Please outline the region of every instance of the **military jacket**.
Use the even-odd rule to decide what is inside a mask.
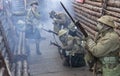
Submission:
[[[94,56],[99,57],[105,56],[109,54],[110,52],[114,52],[118,50],[120,47],[120,42],[118,34],[112,30],[106,30],[105,32],[101,33],[98,35],[98,40],[97,38],[96,42],[91,39],[89,39],[87,40],[87,44],[89,48],[89,49]]]
[[[118,71],[120,71],[120,67],[119,54],[118,54],[120,51],[120,42],[118,34],[111,29],[105,31],[104,32],[99,34],[97,38],[96,42],[91,39],[88,39],[87,42],[88,47],[90,51],[94,56],[99,58],[100,63],[102,66],[101,65],[102,76],[120,76],[120,72]]]

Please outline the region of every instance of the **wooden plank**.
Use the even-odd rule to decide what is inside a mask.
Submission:
[[[74,9],[75,12],[84,16],[91,20],[92,20],[93,23],[92,24],[97,24],[95,23],[99,17],[96,17],[85,12],[81,11],[77,9]],[[93,21],[94,21],[95,22],[93,22]]]
[[[90,23],[94,25],[98,24],[97,23],[86,17],[79,13],[76,13],[76,14],[84,19]]]
[[[85,3],[88,4],[99,7],[103,6],[102,5],[102,3],[98,2],[91,1],[89,0],[85,0]]]
[[[97,7],[92,5],[86,4],[74,3],[76,5],[80,7],[83,7],[93,11],[101,13],[99,12],[101,12],[101,8],[99,7]]]
[[[117,18],[120,18],[120,13],[115,12],[111,11],[105,10],[107,15],[113,16]]]
[[[111,11],[115,12],[120,13],[120,8],[118,8],[107,6],[107,10],[110,11]]]
[[[85,23],[87,23],[85,24],[91,28],[96,31],[97,30],[96,26],[92,24],[85,19],[81,17],[78,13],[75,13],[75,15],[76,15],[82,19],[83,20],[79,20],[81,21]]]
[[[87,23],[82,22],[82,19],[79,17],[76,18],[81,21],[79,22],[85,25],[83,27],[90,33],[94,36],[96,32],[97,31],[91,30],[93,29],[89,27],[85,24]]]
[[[96,12],[83,7],[80,7],[76,5],[73,5],[74,9],[79,9],[81,11],[87,12],[88,14],[98,17],[102,16],[101,15],[101,13]]]
[[[120,8],[120,0],[108,0],[108,6],[117,7],[115,8]]]

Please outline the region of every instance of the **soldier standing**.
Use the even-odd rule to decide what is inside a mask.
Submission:
[[[114,31],[115,25],[114,26],[114,21],[111,16],[109,16],[105,15],[98,19],[98,23],[97,27],[99,31],[99,34],[97,35],[95,40],[93,40],[90,38],[87,39],[87,43],[86,45],[89,50],[92,53],[93,57],[94,55],[97,59],[98,57],[99,63],[98,63],[100,67],[101,65],[100,69],[101,67],[102,76],[120,76],[120,60],[119,62],[120,58],[119,60],[120,56],[119,58],[120,46],[120,42],[118,34]],[[96,66],[95,70],[97,68]],[[88,55],[90,55],[89,53]]]
[[[53,21],[54,26],[54,30],[57,34],[61,29],[63,29],[67,28],[68,30],[68,27],[71,23],[71,21],[69,17],[64,13],[62,12],[57,13],[54,11],[52,11],[48,14],[50,14],[50,18],[52,18],[54,22]]]
[[[40,45],[40,40],[41,36],[38,28],[40,16],[40,13],[38,11],[38,2],[34,1],[30,4],[31,8],[28,10],[26,20],[26,26],[25,35],[26,41],[27,43],[29,39],[34,39],[36,44],[36,50],[37,54],[41,54],[39,46],[40,46],[39,43]],[[26,44],[26,49],[29,54],[30,49],[28,44]]]

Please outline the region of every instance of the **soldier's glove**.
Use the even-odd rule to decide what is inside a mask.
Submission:
[[[87,38],[83,37],[82,39],[81,44],[81,46],[85,48],[89,45],[87,45],[89,41],[91,38],[90,36],[86,37]]]
[[[82,40],[84,41],[81,41],[81,45],[84,49],[86,45],[86,41]]]
[[[86,40],[86,41],[87,46],[86,44],[87,48],[91,49],[92,47],[96,45],[96,43],[90,38]],[[90,51],[91,51],[91,50],[90,49]]]

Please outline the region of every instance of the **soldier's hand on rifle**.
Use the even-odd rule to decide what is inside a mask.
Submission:
[[[79,20],[77,20],[76,22],[75,20],[75,25],[78,25],[79,24]]]
[[[89,48],[90,45],[91,46],[95,45],[96,44],[90,37],[89,40],[88,38],[86,42]]]
[[[81,41],[81,45],[84,49],[86,45],[86,41],[82,40],[84,41]]]
[[[91,37],[89,35],[88,37],[84,38],[86,37],[81,38],[83,39],[81,42],[81,46],[87,49],[88,49],[89,44],[88,46],[88,44],[92,42],[90,41],[93,41]]]
[[[91,50],[89,50],[91,46],[92,47],[97,44],[94,42],[94,40],[91,38],[90,37],[85,38],[85,44],[84,47],[85,49],[89,50],[89,52],[93,52]],[[88,52],[88,51],[87,52]]]

